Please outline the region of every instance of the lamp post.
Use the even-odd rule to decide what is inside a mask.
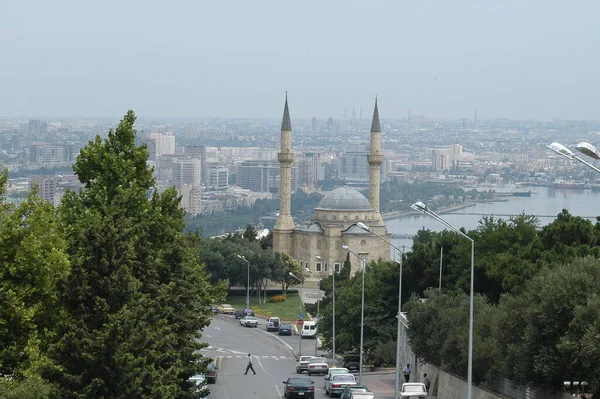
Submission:
[[[335,339],[336,326],[335,323],[336,319],[335,306],[335,266],[333,266],[332,279],[332,358],[334,368],[336,365],[336,360]],[[316,256],[317,260],[324,262],[324,258],[320,256]],[[317,311],[317,317],[319,312]]]
[[[401,315],[402,301],[401,303],[402,287],[403,261],[404,247],[402,251],[385,238],[375,232],[362,222],[358,222],[357,226],[379,238],[395,250],[401,252],[401,257],[399,262],[399,285],[397,325],[397,339],[396,354],[395,387],[395,393],[394,397],[398,398],[400,387],[400,381],[401,361],[400,357],[401,343]]]
[[[301,356],[302,348],[302,338],[301,331],[300,329],[299,336],[299,356]],[[301,284],[300,289],[300,312],[301,314],[303,309],[302,300],[302,292],[303,288]],[[291,272],[289,272],[289,275],[297,280],[302,284],[302,280]]]
[[[563,145],[557,142],[552,142],[547,148],[560,155],[572,160],[576,160],[584,164],[597,172],[600,172],[600,169],[574,154],[570,149]],[[581,142],[575,147],[578,151],[597,160],[600,159],[600,152],[592,145],[586,142]]]
[[[346,245],[343,245],[342,248],[347,251],[351,253],[360,259],[362,264],[362,275],[361,310],[361,318],[360,341],[359,369],[359,385],[362,385],[363,363],[363,354],[364,332],[364,305],[365,283],[365,276],[366,262],[366,258],[360,256]]]
[[[247,264],[247,288],[246,305],[246,309],[249,309],[249,285],[250,281],[249,276],[249,268],[250,262],[243,256],[238,254],[237,256],[241,259],[245,261]],[[260,297],[259,300],[260,302]]]
[[[467,390],[467,399],[472,399],[472,385],[473,351],[473,344],[474,304],[474,240],[460,230],[443,219],[433,211],[427,207],[428,206],[421,202],[417,202],[410,206],[412,209],[429,216],[439,221],[453,231],[457,233],[471,242],[471,266],[470,289],[469,325],[468,361]]]
[[[442,285],[442,279],[443,261],[443,247],[441,247],[440,255],[439,280],[439,290],[441,293]]]

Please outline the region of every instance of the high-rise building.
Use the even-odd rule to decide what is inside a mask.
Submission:
[[[65,147],[61,145],[57,145],[45,143],[35,143],[29,147],[29,157],[31,162],[37,164],[48,164],[61,163],[66,161],[65,151]]]
[[[46,134],[48,126],[47,122],[39,120],[29,120],[28,129],[28,135],[31,136],[41,136]]]
[[[198,158],[179,157],[173,159],[173,183],[178,189],[184,185],[199,186],[201,185],[201,164]]]
[[[225,190],[228,188],[229,184],[228,185],[229,172],[228,168],[224,166],[214,165],[208,166],[206,189],[210,191]]]
[[[58,177],[54,176],[46,176],[41,175],[37,176],[29,176],[29,186],[30,190],[37,186],[37,195],[41,198],[49,202],[54,205],[55,194],[57,190],[58,184]]]
[[[200,186],[196,186],[185,184],[178,189],[178,191],[181,196],[181,207],[189,214],[193,215],[197,215],[201,213],[201,191]]]
[[[246,160],[238,165],[236,173],[236,185],[242,188],[257,192],[267,192],[278,193],[280,186],[280,168],[277,161]],[[292,190],[295,191],[298,187],[298,167],[291,167],[291,172]]]
[[[206,147],[199,145],[186,145],[184,148],[184,153],[189,156],[200,159],[201,163],[201,183],[207,186],[207,181],[208,177],[207,176],[208,170],[206,167],[206,161],[207,157],[206,152]]]
[[[358,151],[351,152],[344,152],[341,156],[338,175],[340,179],[348,181],[360,181],[365,182],[369,180],[370,174],[370,170],[367,158],[368,152]]]
[[[159,156],[164,155],[175,154],[175,136],[170,134],[154,133],[150,133],[149,138],[154,139],[156,143],[156,155]]]

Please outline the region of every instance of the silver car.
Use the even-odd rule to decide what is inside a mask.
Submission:
[[[307,372],[310,377],[313,374],[327,374],[329,369],[328,363],[326,358],[322,357],[314,357],[309,360],[307,367]]]
[[[353,374],[335,374],[337,375],[332,375],[330,379],[325,381],[325,390],[327,395],[334,396],[340,396],[343,392],[347,386],[352,386],[357,384],[356,380]]]
[[[258,325],[258,319],[252,316],[246,316],[240,319],[240,325],[247,327],[257,327]]]

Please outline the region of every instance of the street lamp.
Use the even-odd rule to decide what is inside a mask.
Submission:
[[[336,322],[335,303],[335,275],[336,271],[335,269],[335,265],[333,265],[332,280],[332,350],[333,366],[336,367],[336,350],[335,345],[336,329],[335,320]],[[317,260],[324,262],[324,258],[320,256],[316,256]],[[319,312],[317,311],[317,317]]]
[[[300,314],[302,314],[303,306],[302,301],[302,297],[303,287],[301,284],[300,289]],[[302,339],[301,330],[300,328],[299,335],[299,356],[301,356],[302,348]],[[297,280],[302,284],[302,280],[290,271],[289,275]]]
[[[576,160],[584,164],[597,172],[600,172],[600,169],[574,154],[570,149],[563,145],[557,142],[552,142],[547,148],[560,155],[572,160]],[[580,142],[576,147],[576,149],[584,154],[589,156],[595,159],[600,159],[600,154],[596,148],[592,145],[585,142]]]
[[[403,252],[389,241],[382,236],[376,233],[369,227],[360,221],[357,226],[365,231],[369,232],[383,241],[396,250],[401,252],[401,256],[399,264],[400,268],[399,273],[399,290],[398,301],[397,330],[396,364],[395,389],[395,393],[394,398],[398,398],[400,387],[400,380],[401,362],[400,357],[401,343],[401,312],[402,304],[401,300],[402,288],[402,277],[403,265],[402,261],[403,257]]]
[[[473,344],[474,304],[474,240],[460,230],[443,219],[423,203],[421,202],[417,202],[411,205],[412,209],[429,216],[439,221],[453,231],[457,233],[471,242],[471,266],[470,289],[469,327],[468,359],[467,392],[467,399],[472,399],[472,378]],[[556,152],[560,150],[557,146]]]
[[[362,282],[361,305],[361,318],[360,341],[359,369],[359,384],[362,385],[363,363],[363,354],[364,332],[364,305],[365,283],[365,276],[366,262],[366,258],[360,256],[346,245],[343,245],[342,248],[347,251],[351,253],[360,259],[362,264]]]
[[[250,262],[243,256],[238,254],[237,256],[241,259],[245,261],[247,264],[247,288],[246,305],[246,309],[249,309],[249,281],[250,283],[249,274],[249,268]],[[260,302],[260,297],[259,300]]]

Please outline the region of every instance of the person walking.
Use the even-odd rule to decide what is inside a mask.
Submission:
[[[410,380],[410,375],[412,370],[411,369],[410,364],[407,364],[405,368],[403,369],[403,373],[405,380],[405,382],[409,382]]]
[[[430,386],[430,380],[427,374],[428,373],[424,373],[423,378],[423,382],[425,386],[427,392],[429,392]]]
[[[256,373],[253,367],[253,361],[252,356],[249,352],[248,357],[248,361],[245,373],[243,374],[247,375],[248,371],[251,369],[255,376],[256,374]]]

